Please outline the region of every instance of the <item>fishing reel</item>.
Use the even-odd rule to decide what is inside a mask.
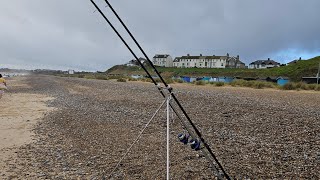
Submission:
[[[185,144],[187,144],[189,139],[190,134],[189,136],[189,134],[182,133],[178,135],[178,137],[179,141]]]
[[[187,144],[190,143],[190,147],[194,150],[196,151],[200,150],[201,142],[196,139],[191,139],[189,142],[189,139],[190,135],[186,133],[180,133],[178,136],[179,141],[183,143],[183,144]]]
[[[196,139],[191,139],[189,143],[190,143],[191,148],[197,151],[200,150],[200,141],[199,141]]]

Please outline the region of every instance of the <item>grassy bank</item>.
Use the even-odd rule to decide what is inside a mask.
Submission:
[[[299,61],[295,64],[291,64],[291,65],[274,68],[268,69],[223,69],[201,68],[173,68],[157,67],[157,70],[161,73],[163,77],[168,78],[175,76],[194,76],[198,77],[207,76],[225,76],[245,78],[248,77],[256,78],[263,77],[277,77],[282,76],[289,77],[291,81],[297,82],[301,81],[301,78],[305,76],[314,76],[317,74],[318,68],[320,61],[320,56],[311,59]],[[131,75],[146,75],[142,68],[138,67],[130,67],[118,65],[107,70],[106,73],[112,75],[120,75],[124,76]],[[153,71],[149,68],[150,72],[154,75]]]

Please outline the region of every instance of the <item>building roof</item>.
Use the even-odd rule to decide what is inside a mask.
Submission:
[[[289,64],[294,64],[298,62],[298,61],[302,61],[300,60],[293,60],[293,61],[286,63]]]
[[[177,57],[172,61],[175,62],[179,62],[181,57]]]
[[[170,55],[167,54],[157,54],[152,58],[166,58]]]
[[[227,56],[183,56],[181,57],[179,58],[181,59],[227,59]]]
[[[270,65],[279,65],[281,64],[273,60],[258,60],[256,61],[255,61],[249,64],[252,65],[254,64],[255,65],[263,65],[261,64]]]

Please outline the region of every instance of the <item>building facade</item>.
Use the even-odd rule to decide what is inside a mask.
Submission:
[[[74,70],[70,69],[68,70],[68,74],[74,74],[76,72]]]
[[[131,60],[127,63],[124,65],[129,66],[140,66],[140,64],[137,60],[133,59]],[[139,60],[142,64],[144,64],[148,61],[144,58],[140,57]]]
[[[173,61],[173,66],[179,68],[225,68],[226,64],[227,56],[214,56],[216,55],[210,56],[203,56],[201,53],[200,56],[191,56],[188,54],[189,55],[175,58],[174,63]]]
[[[269,60],[271,59],[269,57],[268,60],[258,60],[253,62],[249,64],[249,69],[264,69],[268,68],[279,67],[280,65],[281,64],[273,60]]]
[[[173,60],[171,56],[167,54],[156,54],[153,58],[153,64],[157,66],[168,67],[173,67]]]
[[[228,53],[227,56],[226,68],[246,68],[245,65],[246,64],[241,61],[240,62],[240,58],[238,54],[236,57],[230,57]]]
[[[229,53],[225,56],[214,56],[216,55],[208,56],[204,56],[201,54],[198,56],[191,56],[188,54],[187,56],[177,57],[174,59],[173,63],[173,67],[182,68],[245,68],[245,64],[244,63],[240,61],[239,56],[235,57],[229,57]]]

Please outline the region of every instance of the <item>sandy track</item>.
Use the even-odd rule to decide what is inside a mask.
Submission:
[[[8,174],[6,164],[7,160],[16,158],[16,152],[20,146],[28,144],[34,141],[34,137],[33,139],[34,134],[32,130],[35,124],[43,117],[46,112],[53,110],[53,109],[46,106],[46,101],[52,100],[52,98],[47,96],[38,94],[18,93],[13,94],[9,92],[5,93],[2,99],[0,99],[0,165],[0,169],[1,175]],[[10,86],[9,86],[11,90],[18,88],[29,88],[31,87],[23,83],[24,78],[16,78],[9,81]]]

